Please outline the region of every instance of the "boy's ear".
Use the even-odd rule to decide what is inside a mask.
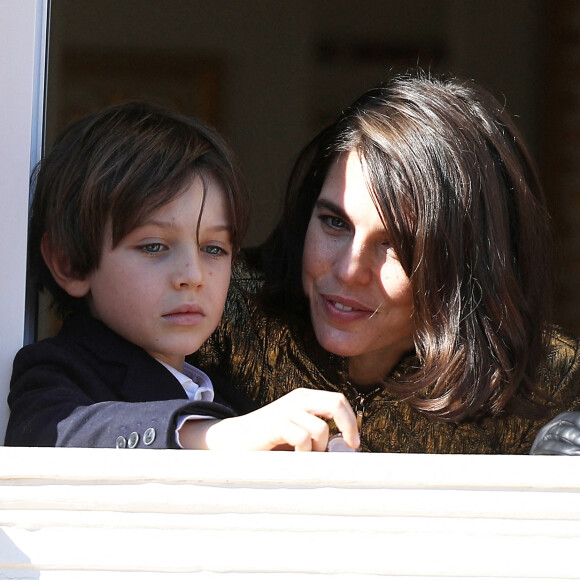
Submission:
[[[55,252],[45,233],[42,239],[41,244],[41,251],[43,258],[55,281],[63,290],[71,296],[77,298],[81,298],[87,295],[90,289],[90,284],[87,278],[79,278],[71,275],[70,270],[70,263],[67,257]]]

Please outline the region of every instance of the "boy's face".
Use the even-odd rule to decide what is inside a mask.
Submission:
[[[207,193],[199,229],[197,225],[203,197],[203,186],[200,178],[195,178],[183,194],[157,211],[143,224],[128,234],[115,248],[111,249],[110,230],[106,237],[99,267],[86,278],[89,286],[87,298],[92,314],[120,335],[143,348],[152,356],[182,371],[185,355],[195,352],[215,329],[221,318],[230,279],[232,252],[226,196],[220,183],[206,174]]]

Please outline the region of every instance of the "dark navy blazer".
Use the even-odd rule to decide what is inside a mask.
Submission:
[[[5,441],[6,445],[25,446],[114,447],[129,441],[129,447],[176,448],[175,435],[176,421],[179,416],[191,414],[203,415],[220,419],[251,411],[257,406],[219,377],[211,376],[215,393],[214,402],[190,402],[178,380],[162,365],[141,348],[127,341],[87,314],[78,313],[67,317],[58,336],[22,348],[15,357],[8,401],[11,411]]]

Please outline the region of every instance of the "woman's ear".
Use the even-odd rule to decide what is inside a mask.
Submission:
[[[71,275],[70,268],[70,261],[67,257],[54,251],[52,245],[45,234],[42,239],[41,244],[41,251],[43,258],[55,281],[63,290],[71,296],[77,298],[82,298],[86,296],[90,289],[90,281],[86,278],[79,278]]]

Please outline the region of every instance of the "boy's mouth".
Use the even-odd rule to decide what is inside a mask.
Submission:
[[[198,324],[204,318],[205,314],[202,307],[196,304],[188,305],[181,306],[163,315],[163,319],[174,324],[186,326]]]

